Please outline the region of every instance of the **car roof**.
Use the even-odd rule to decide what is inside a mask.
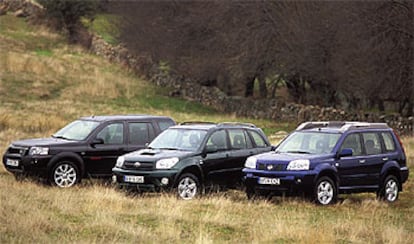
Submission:
[[[391,129],[386,123],[373,123],[353,121],[320,121],[318,122],[305,122],[299,125],[296,129],[296,131],[315,131],[334,132],[338,132],[342,133],[346,131],[364,130],[375,129]]]
[[[94,116],[96,115],[82,117],[79,119],[84,120],[88,120],[102,122],[106,121],[119,120],[136,120],[155,119],[164,119],[173,120],[169,117],[165,116],[158,116],[142,114],[129,114],[127,115],[104,115]]]
[[[176,128],[193,129],[208,130],[212,128],[257,128],[255,125],[247,123],[229,122],[216,123],[208,122],[184,122],[180,124],[169,128]]]

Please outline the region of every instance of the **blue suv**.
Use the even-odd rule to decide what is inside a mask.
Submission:
[[[335,203],[338,193],[376,192],[378,197],[388,202],[393,202],[397,200],[403,184],[407,180],[409,172],[407,167],[404,149],[400,140],[393,130],[384,123],[340,122],[307,122],[302,124],[279,144],[275,151],[252,156],[247,159],[243,170],[246,187],[246,193],[249,198],[256,196],[288,195],[300,193],[304,193],[317,203],[324,205]]]

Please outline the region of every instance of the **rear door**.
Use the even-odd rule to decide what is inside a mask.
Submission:
[[[128,134],[127,132],[128,144],[127,151],[129,152],[144,148],[155,138],[156,134],[156,132],[153,123],[150,121],[140,121],[138,122],[128,122]]]
[[[381,138],[380,133],[376,132],[363,132],[362,135],[363,143],[365,150],[366,155],[365,162],[363,163],[365,167],[362,168],[362,172],[365,176],[364,185],[369,186],[377,187],[379,183],[380,173],[382,168],[384,164],[389,158],[386,154],[383,153]]]

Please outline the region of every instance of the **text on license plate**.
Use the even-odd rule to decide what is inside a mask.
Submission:
[[[259,177],[258,182],[258,184],[273,185],[280,185],[280,179],[278,178],[271,178],[263,177]]]
[[[17,167],[19,165],[19,161],[14,159],[7,159],[6,161],[6,165]]]
[[[130,176],[126,175],[125,177],[124,175],[124,182],[135,183],[144,183],[144,176]]]

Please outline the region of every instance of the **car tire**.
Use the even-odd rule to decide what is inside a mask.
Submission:
[[[313,194],[313,201],[318,204],[321,205],[327,205],[335,203],[337,199],[337,188],[334,182],[330,177],[324,176],[318,179],[315,185],[314,191]]]
[[[184,200],[189,200],[193,199],[199,195],[200,195],[201,191],[199,180],[196,176],[190,173],[184,173],[184,174],[180,176],[177,185],[176,189],[177,195],[180,198]]]
[[[378,194],[377,193],[378,198],[385,201],[390,203],[394,202],[398,199],[399,193],[399,182],[397,178],[393,175],[388,175],[385,179],[382,185]]]
[[[49,180],[51,184],[58,187],[65,188],[71,187],[80,182],[80,175],[79,170],[75,163],[74,163],[70,161],[61,161],[56,164],[52,169],[51,173],[50,174]]]

